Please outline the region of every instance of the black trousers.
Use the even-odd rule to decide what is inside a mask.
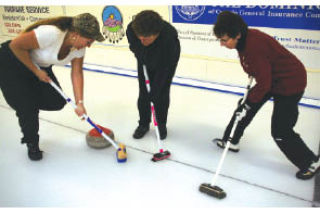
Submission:
[[[273,97],[274,101],[274,106],[272,115],[271,128],[271,133],[274,140],[277,144],[280,149],[291,162],[300,169],[303,170],[307,169],[310,165],[312,161],[316,161],[317,159],[316,155],[310,150],[300,136],[293,129],[297,121],[299,113],[298,110],[298,104],[304,92],[298,94],[290,96],[284,96],[270,93],[265,96],[262,101],[253,107],[248,111],[246,115],[238,124],[235,130],[234,136],[230,136],[230,133],[235,120],[235,111],[224,133],[223,140],[226,141],[230,137],[232,138],[231,142],[234,144],[238,144],[240,139],[242,136],[246,127],[250,124],[256,114],[266,101]]]
[[[17,59],[8,46],[10,41],[1,44],[0,52],[0,87],[6,101],[16,112],[23,136],[20,143],[39,144],[39,137],[38,133],[39,129],[39,110],[46,110],[50,111],[62,109],[66,103],[63,97],[55,91],[50,84],[41,81],[22,63]],[[51,79],[60,87],[58,82],[52,71],[51,67],[41,69],[46,71]]]
[[[151,121],[151,115],[150,102],[152,98],[154,105],[156,114],[156,118],[159,126],[166,126],[169,106],[170,104],[170,89],[171,85],[175,72],[175,68],[171,69],[170,73],[162,76],[161,78],[157,79],[159,76],[154,73],[151,69],[146,69],[150,80],[150,85],[153,85],[154,87],[151,87],[151,95],[148,93],[145,82],[145,76],[144,78],[142,63],[138,61],[138,71],[139,91],[139,95],[137,103],[139,114],[139,125],[148,126]],[[159,83],[158,86],[160,87],[155,87],[158,85],[153,83]]]

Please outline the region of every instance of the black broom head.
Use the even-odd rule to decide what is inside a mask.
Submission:
[[[169,158],[171,154],[170,153],[169,151],[165,151],[161,152],[154,154],[152,159],[150,159],[154,162],[160,161],[165,159]]]
[[[222,199],[226,197],[226,191],[225,193],[223,189],[222,189],[217,186],[211,186],[213,185],[206,183],[204,183],[200,185],[199,190],[201,192],[214,197],[220,199]]]

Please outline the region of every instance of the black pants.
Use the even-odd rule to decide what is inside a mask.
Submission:
[[[39,132],[39,110],[46,110],[50,111],[62,109],[66,103],[63,97],[60,96],[50,84],[42,82],[26,67],[17,59],[8,46],[10,41],[1,44],[0,52],[0,87],[6,101],[16,112],[23,136],[20,143],[38,144],[39,140],[38,130]],[[41,69],[46,71],[51,79],[60,87],[58,82],[52,71],[51,67]]]
[[[151,87],[151,91],[154,90],[158,91],[152,95],[150,95],[147,90],[145,82],[145,76],[144,78],[142,63],[138,62],[138,71],[139,91],[139,95],[137,103],[139,114],[140,119],[139,121],[139,125],[148,126],[151,121],[151,115],[150,102],[152,98],[152,102],[153,101],[156,113],[156,118],[159,126],[165,126],[167,122],[168,111],[170,102],[170,88],[175,72],[175,68],[171,70],[171,73],[160,79],[156,79],[154,73],[149,69],[147,70],[150,81],[150,86],[154,82],[160,81],[159,82],[160,87]]]
[[[274,140],[277,144],[280,149],[291,162],[300,169],[303,170],[307,169],[310,166],[311,162],[317,160],[317,158],[313,152],[309,149],[305,143],[301,138],[293,129],[297,121],[299,112],[298,111],[298,104],[304,92],[298,94],[290,96],[285,96],[268,93],[261,102],[249,110],[246,115],[238,124],[235,130],[234,136],[230,136],[232,138],[231,142],[234,144],[238,144],[240,139],[242,136],[246,127],[250,124],[256,114],[266,101],[273,97],[274,101],[274,105],[271,124],[271,133]],[[234,113],[224,133],[223,140],[226,141],[229,137],[230,133],[235,120],[235,113]]]

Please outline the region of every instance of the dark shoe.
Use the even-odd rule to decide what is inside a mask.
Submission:
[[[27,143],[28,152],[28,156],[30,160],[36,161],[37,160],[41,160],[43,156],[42,155],[42,151],[40,151],[38,144],[33,144]]]
[[[167,135],[167,130],[166,125],[159,125],[159,129],[160,139],[162,140],[166,139]]]
[[[296,173],[296,177],[299,179],[306,180],[310,179],[318,173],[320,172],[320,159],[318,155],[318,161],[316,162],[312,162],[308,169],[304,170],[301,170]]]
[[[136,129],[133,135],[133,138],[137,139],[141,139],[149,130],[149,126],[145,126],[139,125]]]
[[[219,147],[223,149],[225,148],[227,142],[221,139],[217,138],[216,138],[212,140],[214,144],[215,143],[216,143],[218,147]],[[239,152],[240,149],[239,144],[234,144],[230,143],[229,149],[227,149],[233,152]]]

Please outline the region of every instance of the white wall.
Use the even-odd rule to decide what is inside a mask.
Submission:
[[[182,54],[177,68],[176,75],[177,76],[221,83],[244,86],[247,84],[247,76],[242,69],[239,62],[234,62],[230,60],[219,60],[209,59],[193,58]],[[136,70],[136,60],[133,54],[127,48],[115,48],[113,49],[101,47],[98,43],[86,51],[87,52],[85,61],[87,62],[101,65],[112,66],[129,69]],[[320,99],[320,89],[319,91],[320,76],[320,72],[307,72],[308,83],[305,95],[306,96]]]

